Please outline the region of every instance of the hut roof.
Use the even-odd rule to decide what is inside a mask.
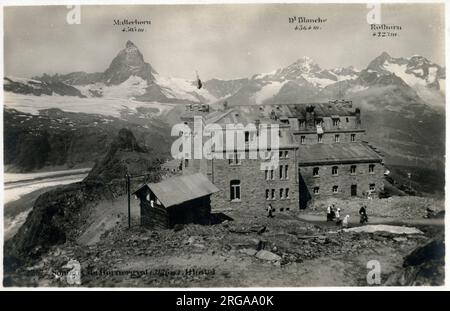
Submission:
[[[217,187],[209,181],[207,177],[200,173],[195,174],[179,176],[170,178],[158,183],[150,183],[144,185],[134,192],[134,194],[140,192],[143,188],[148,187],[155,195],[158,199],[166,208],[171,206],[176,205],[201,197],[220,191]]]

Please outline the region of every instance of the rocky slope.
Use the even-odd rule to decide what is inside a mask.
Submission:
[[[97,181],[110,182],[110,181],[123,179],[126,173],[133,175],[140,175],[146,172],[150,172],[160,165],[164,159],[155,157],[155,153],[150,151],[145,147],[138,144],[136,139],[131,131],[126,129],[121,129],[116,137],[111,144],[109,149],[104,158],[97,162],[85,180],[86,181]]]
[[[74,87],[57,80],[53,79],[40,80],[32,79],[21,78],[11,77],[4,77],[4,82],[3,86],[5,92],[11,92],[19,94],[29,94],[37,96],[46,95],[52,96],[53,94],[64,96],[69,96],[86,97],[78,89]]]
[[[39,115],[29,114],[10,109],[4,109],[4,163],[8,171],[14,171],[23,172],[55,167],[63,168],[84,167],[91,167],[97,159],[101,159],[108,151],[110,145],[121,128],[126,127],[134,131],[140,144],[148,146],[155,158],[165,158],[169,154],[171,139],[168,125],[164,123],[155,121],[149,121],[141,125],[135,121],[90,114],[74,113],[67,112],[57,109],[42,110]]]
[[[384,285],[389,286],[443,286],[445,279],[445,242],[443,231],[441,234],[415,249],[404,258],[403,268],[391,275]]]
[[[49,191],[39,196],[25,222],[16,234],[5,243],[5,264],[6,270],[16,268],[25,262],[36,259],[46,252],[51,246],[75,241],[80,235],[84,226],[93,212],[97,203],[103,200],[111,200],[125,192],[125,172],[147,174],[145,178],[133,179],[133,187],[144,182],[154,182],[160,179],[159,168],[160,161],[153,153],[138,144],[132,132],[126,129],[121,129],[117,136],[111,144],[105,157],[96,164],[91,172],[82,182],[60,187]]]

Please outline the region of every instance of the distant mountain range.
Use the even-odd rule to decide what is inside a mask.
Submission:
[[[145,61],[142,54],[133,42],[127,41],[124,49],[119,52],[105,71],[96,73],[74,72],[66,74],[45,75],[31,79],[5,77],[5,90],[21,94],[48,95],[52,94],[85,97],[111,97],[134,98],[141,101],[150,101],[174,103],[192,102],[213,103],[226,101],[230,104],[263,104],[277,102],[287,102],[292,103],[325,100],[336,98],[357,98],[374,88],[393,87],[398,88],[407,98],[412,97],[434,109],[442,110],[445,100],[445,69],[423,57],[417,55],[407,58],[394,58],[385,52],[370,62],[366,69],[359,70],[352,67],[328,69],[323,69],[309,57],[302,57],[290,65],[265,74],[256,74],[249,78],[230,80],[212,79],[204,82],[202,90],[196,89],[196,81],[160,76],[152,66]]]
[[[445,139],[444,134],[445,112],[445,69],[423,57],[416,55],[406,58],[395,58],[385,52],[371,61],[365,69],[357,69],[353,67],[323,69],[309,57],[302,57],[287,67],[277,69],[269,73],[260,73],[248,78],[229,80],[213,79],[203,82],[203,87],[198,90],[196,81],[162,76],[149,64],[133,42],[127,41],[124,49],[119,52],[105,71],[96,73],[74,72],[66,74],[44,75],[30,79],[10,77],[4,77],[4,90],[8,92],[38,96],[44,95],[75,96],[88,100],[96,98],[129,100],[154,103],[209,103],[213,107],[221,107],[225,101],[229,106],[238,105],[255,105],[281,103],[304,103],[326,101],[345,98],[353,101],[354,105],[363,108],[363,121],[368,130],[368,140],[374,143],[386,156],[390,163],[422,166],[441,167],[444,162]],[[173,123],[176,119],[172,118],[168,123]]]

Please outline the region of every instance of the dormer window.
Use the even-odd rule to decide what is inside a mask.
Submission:
[[[337,119],[333,119],[333,126],[338,126],[340,122],[340,120],[336,118]]]

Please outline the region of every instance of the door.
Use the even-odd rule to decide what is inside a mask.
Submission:
[[[357,196],[357,185],[351,185],[351,196]]]
[[[305,182],[300,172],[298,172],[299,176],[299,208],[302,209],[306,209],[307,207],[308,201],[312,200],[311,199],[311,195]]]

